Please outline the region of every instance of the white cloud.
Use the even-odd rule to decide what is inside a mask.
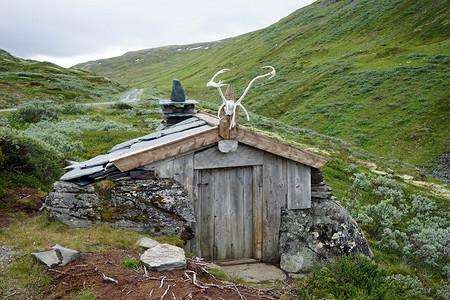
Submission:
[[[180,0],[62,0],[19,0],[17,1],[4,1],[0,14],[0,48],[20,57],[51,61],[66,67],[84,61],[120,55],[128,51],[170,45],[212,41],[234,36],[269,26],[299,8],[313,2],[313,0],[275,0],[255,1],[230,0],[222,2],[199,0],[184,1]]]

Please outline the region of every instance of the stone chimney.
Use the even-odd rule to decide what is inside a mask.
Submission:
[[[169,126],[177,123],[189,118],[198,111],[194,109],[196,104],[199,102],[195,100],[186,100],[185,93],[180,81],[176,79],[173,79],[173,83],[172,90],[170,96],[170,100],[163,99],[159,100],[159,104],[161,107],[161,112],[164,119],[162,124],[165,126]]]

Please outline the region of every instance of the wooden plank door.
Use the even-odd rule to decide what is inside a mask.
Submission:
[[[220,260],[225,259],[249,258],[254,257],[258,246],[258,227],[262,222],[257,220],[259,214],[254,212],[255,200],[255,195],[260,195],[259,189],[260,183],[254,178],[255,170],[261,168],[256,166],[241,167],[200,170],[198,178],[198,191],[199,199],[197,215],[201,257],[208,259]]]

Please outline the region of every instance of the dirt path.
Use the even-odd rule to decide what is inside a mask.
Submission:
[[[83,105],[90,105],[95,106],[108,105],[120,103],[130,103],[135,102],[140,100],[140,97],[144,89],[133,89],[131,90],[126,92],[121,96],[120,100],[107,102],[95,103],[86,103]],[[7,109],[0,109],[0,112],[8,112],[18,110],[15,108],[11,108]]]

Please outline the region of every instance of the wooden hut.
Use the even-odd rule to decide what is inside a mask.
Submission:
[[[311,207],[311,168],[319,169],[326,163],[327,159],[240,127],[236,115],[236,126],[230,129],[230,117],[222,115],[220,119],[204,113],[196,113],[189,119],[143,138],[118,145],[112,149],[109,154],[69,167],[73,170],[63,176],[62,180],[93,181],[114,170],[125,172],[135,170],[153,171],[155,175],[161,178],[173,178],[185,186],[194,206],[195,222],[192,226],[194,230],[194,237],[190,242],[190,251],[198,256],[215,260],[252,258],[267,262],[279,262],[279,239],[282,207],[289,209],[306,209]]]

